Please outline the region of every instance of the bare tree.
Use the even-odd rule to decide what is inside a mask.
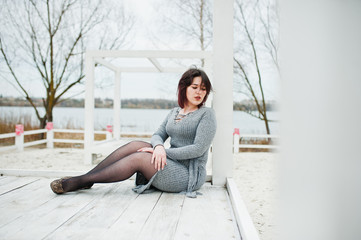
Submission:
[[[44,128],[48,121],[53,121],[53,110],[54,106],[64,100],[65,95],[75,86],[81,84],[84,77],[83,62],[86,46],[93,48],[104,48],[109,49],[118,48],[123,44],[132,24],[132,19],[124,14],[121,5],[103,5],[101,0],[95,1],[69,0],[57,1],[41,0],[8,1],[4,0],[2,6],[1,26],[2,30],[0,37],[1,65],[1,77],[12,83],[33,107],[40,122],[40,128]],[[32,74],[38,76],[34,81],[41,81],[45,91],[43,99],[43,105],[46,114],[41,115],[38,108],[33,101],[32,94],[26,86],[32,78]]]
[[[277,39],[278,21],[277,6],[270,0],[256,1],[236,0],[236,11],[235,15],[236,23],[235,37],[236,43],[236,47],[234,56],[235,66],[234,65],[235,73],[238,78],[239,91],[254,101],[257,107],[258,115],[251,111],[245,111],[249,114],[264,121],[267,134],[270,134],[269,122],[273,121],[268,118],[265,92],[264,87],[264,73],[266,69],[274,67],[279,71],[277,54],[278,48]],[[266,64],[272,61],[272,66]]]
[[[163,20],[162,28],[167,30],[167,32],[176,37],[177,41],[181,42],[185,45],[193,45],[193,44],[203,51],[210,47],[212,40],[212,14],[211,1],[207,0],[176,0],[172,1],[168,1],[162,5],[162,22]],[[161,42],[165,45],[170,45],[157,37],[157,42]],[[201,65],[204,67],[204,62],[202,59]]]

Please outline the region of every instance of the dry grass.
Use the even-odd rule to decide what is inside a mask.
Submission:
[[[16,124],[20,124],[24,125],[24,131],[34,130],[39,129],[39,126],[32,124],[32,119],[30,114],[26,114],[21,116],[15,116],[12,114],[4,116],[0,116],[0,134],[9,133],[14,133],[15,131],[15,126]],[[0,145],[3,146],[14,145],[15,143],[15,138],[13,137],[11,138],[0,139]],[[42,134],[33,134],[35,135],[30,135],[24,136],[24,142],[39,140],[42,138]]]

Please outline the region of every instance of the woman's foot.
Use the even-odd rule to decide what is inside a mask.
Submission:
[[[93,183],[90,184],[82,188],[83,189],[89,189],[95,184]]]
[[[63,181],[64,181],[69,178],[71,177],[63,177],[65,178],[58,179],[51,182],[50,186],[53,192],[57,194],[61,194],[66,192],[64,190],[63,187]]]
[[[50,186],[53,192],[57,194],[61,194],[66,192],[68,192],[64,190],[63,183],[67,180],[73,177],[63,177],[63,178],[55,180],[52,182],[51,182]],[[93,182],[82,188],[79,189],[90,189],[94,184]]]

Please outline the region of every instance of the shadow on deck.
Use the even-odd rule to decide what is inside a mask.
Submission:
[[[129,180],[118,183],[94,185],[92,189],[59,195],[54,195],[49,186],[52,179],[39,177],[25,177],[4,176],[0,178],[0,239],[168,239],[240,239],[239,233],[226,188],[213,186],[208,182],[199,190],[203,194],[194,199],[188,198],[181,194],[164,193],[157,191],[145,194],[136,194],[131,189],[134,185],[134,181]]]

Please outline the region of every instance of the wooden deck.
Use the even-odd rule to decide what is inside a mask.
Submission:
[[[129,180],[119,183],[94,185],[92,189],[59,195],[54,194],[48,186],[53,179],[38,177],[25,177],[4,176],[0,178],[0,239],[149,239],[241,239],[233,214],[226,188],[212,186],[208,182],[199,190],[203,194],[194,199],[188,198],[181,194],[162,193],[157,191],[146,194],[136,194],[131,189],[134,185],[133,181]]]

